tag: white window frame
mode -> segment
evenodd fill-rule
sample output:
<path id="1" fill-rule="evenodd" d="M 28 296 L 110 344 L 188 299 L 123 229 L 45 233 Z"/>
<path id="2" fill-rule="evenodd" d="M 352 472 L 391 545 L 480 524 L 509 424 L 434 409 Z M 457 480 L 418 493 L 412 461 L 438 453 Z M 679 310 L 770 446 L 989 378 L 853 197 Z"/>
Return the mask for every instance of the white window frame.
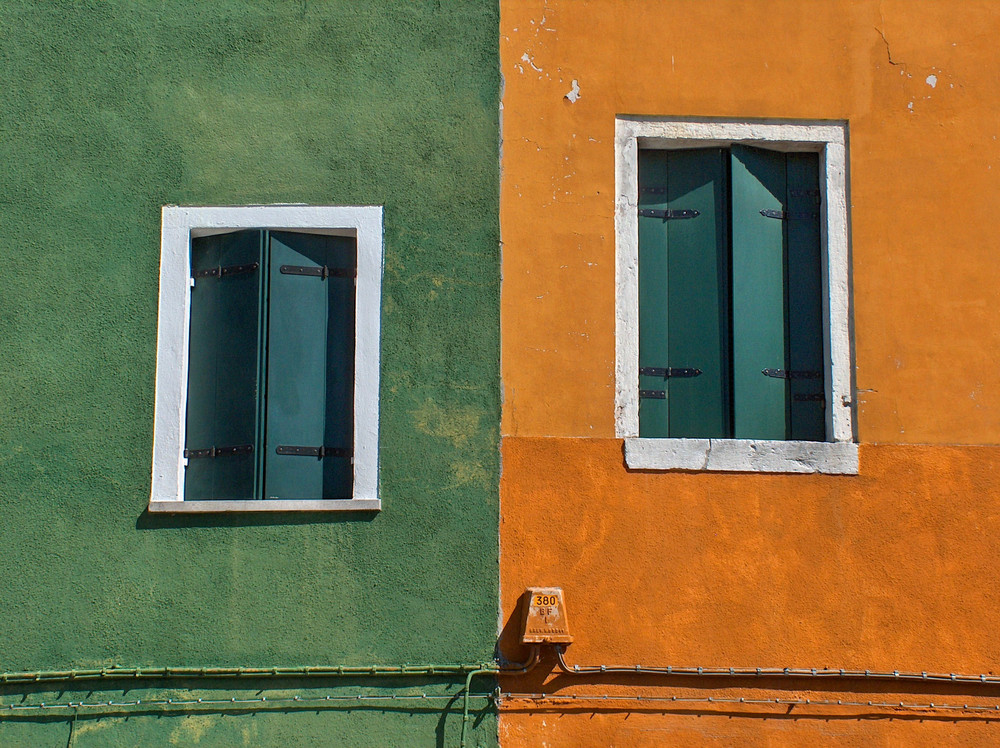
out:
<path id="1" fill-rule="evenodd" d="M 744 472 L 858 474 L 858 447 L 854 438 L 851 366 L 852 354 L 849 302 L 849 242 L 847 188 L 847 124 L 842 122 L 745 121 L 705 119 L 677 119 L 619 116 L 616 120 L 615 149 L 616 183 L 616 435 L 624 440 L 626 465 L 631 469 Z M 639 288 L 638 283 L 638 148 L 728 147 L 735 143 L 787 151 L 812 151 L 820 154 L 821 234 L 827 438 L 825 442 L 730 439 L 639 438 L 638 359 Z"/>
<path id="2" fill-rule="evenodd" d="M 378 493 L 379 380 L 381 285 L 383 262 L 383 215 L 381 206 L 262 205 L 258 206 L 216 207 L 163 206 L 162 219 L 156 383 L 150 512 L 173 512 L 376 511 L 382 509 Z M 191 291 L 191 237 L 224 231 L 248 229 L 313 230 L 356 236 L 357 246 L 357 271 L 354 398 L 353 499 L 280 500 L 208 500 L 184 501 L 184 473 L 187 460 L 183 455 L 186 418 Z"/>

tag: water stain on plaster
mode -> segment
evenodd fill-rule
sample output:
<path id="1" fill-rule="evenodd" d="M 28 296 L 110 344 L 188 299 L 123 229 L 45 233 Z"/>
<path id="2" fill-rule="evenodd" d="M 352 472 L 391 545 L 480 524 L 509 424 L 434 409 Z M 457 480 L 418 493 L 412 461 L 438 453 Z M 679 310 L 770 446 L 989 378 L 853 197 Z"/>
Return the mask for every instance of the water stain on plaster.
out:
<path id="1" fill-rule="evenodd" d="M 478 434 L 482 414 L 481 410 L 471 407 L 453 407 L 446 409 L 428 398 L 423 404 L 411 412 L 414 420 L 414 427 L 423 434 L 450 440 L 454 447 L 459 448 L 467 444 L 470 435 Z"/>
<path id="2" fill-rule="evenodd" d="M 102 732 L 121 723 L 124 718 L 111 717 L 85 722 L 74 722 L 70 739 L 74 742 L 83 735 L 90 733 Z"/>
<path id="3" fill-rule="evenodd" d="M 481 486 L 488 485 L 489 479 L 489 475 L 483 465 L 477 462 L 461 461 L 455 461 L 451 463 L 450 470 L 452 475 L 452 479 L 446 488 L 457 488 L 470 485 Z"/>
<path id="4" fill-rule="evenodd" d="M 212 715 L 187 716 L 172 732 L 168 741 L 174 745 L 189 745 L 199 743 L 206 733 L 216 725 L 218 718 Z"/>

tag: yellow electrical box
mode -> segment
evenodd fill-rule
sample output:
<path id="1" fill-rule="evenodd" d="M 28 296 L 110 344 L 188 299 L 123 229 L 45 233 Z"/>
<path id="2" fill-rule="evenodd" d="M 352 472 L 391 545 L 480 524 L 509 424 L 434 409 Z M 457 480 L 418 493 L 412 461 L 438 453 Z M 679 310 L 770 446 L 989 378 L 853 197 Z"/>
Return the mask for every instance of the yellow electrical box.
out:
<path id="1" fill-rule="evenodd" d="M 562 588 L 553 587 L 526 588 L 521 643 L 526 644 L 549 644 L 558 643 L 567 644 L 572 643 L 573 639 L 569 631 Z"/>

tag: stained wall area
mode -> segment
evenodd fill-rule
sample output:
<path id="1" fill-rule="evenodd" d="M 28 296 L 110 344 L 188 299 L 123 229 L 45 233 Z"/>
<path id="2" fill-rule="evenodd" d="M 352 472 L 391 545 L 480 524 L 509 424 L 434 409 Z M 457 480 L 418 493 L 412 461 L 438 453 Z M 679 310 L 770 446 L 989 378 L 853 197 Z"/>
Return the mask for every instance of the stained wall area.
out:
<path id="1" fill-rule="evenodd" d="M 6 2 L 0 9 L 0 64 L 6 88 L 0 110 L 0 290 L 0 542 L 6 579 L 0 587 L 0 671 L 69 670 L 95 667 L 381 665 L 485 662 L 492 658 L 497 621 L 498 381 L 498 116 L 497 9 L 494 2 L 370 2 L 130 2 Z M 145 512 L 150 483 L 161 205 L 277 204 L 384 205 L 385 235 L 382 324 L 380 491 L 382 513 L 347 519 L 313 516 L 152 518 Z M 461 721 L 463 677 L 387 684 L 384 680 L 174 683 L 168 690 L 138 680 L 127 695 L 144 699 L 275 695 L 427 692 L 445 697 L 420 704 L 368 704 L 347 710 L 246 710 L 234 715 L 208 709 L 187 716 L 129 713 L 77 720 L 72 745 L 292 745 L 453 744 Z M 67 745 L 67 720 L 3 717 L 0 745 Z M 496 721 L 484 698 L 473 702 L 470 744 L 496 744 Z M 126 698 L 120 690 L 30 691 L 31 701 Z M 22 699 L 20 690 L 0 686 L 0 702 Z"/>
<path id="2" fill-rule="evenodd" d="M 1000 429 L 1000 378 L 993 363 L 1000 340 L 995 258 L 1000 242 L 990 229 L 998 193 L 998 107 L 992 93 L 1000 68 L 992 43 L 1000 20 L 994 3 L 737 1 L 651 3 L 638 0 L 549 1 L 509 0 L 501 5 L 501 67 L 504 78 L 501 213 L 504 279 L 501 300 L 504 465 L 501 486 L 501 593 L 505 634 L 500 648 L 512 661 L 525 655 L 513 639 L 518 599 L 526 586 L 562 586 L 576 639 L 566 654 L 570 663 L 756 667 L 789 666 L 990 673 L 1000 654 L 990 633 L 1000 589 L 995 563 Z M 848 130 L 855 422 L 861 451 L 858 476 L 715 474 L 629 471 L 615 432 L 615 115 L 763 120 L 844 121 Z M 703 744 L 709 737 L 751 744 L 810 744 L 823 737 L 866 744 L 979 744 L 996 740 L 997 722 L 961 714 L 952 721 L 907 718 L 905 710 L 800 707 L 600 705 L 560 697 L 599 694 L 972 702 L 1000 703 L 999 690 L 901 691 L 862 684 L 714 682 L 643 677 L 582 681 L 552 675 L 550 658 L 531 677 L 502 679 L 501 742 L 510 745 L 612 745 Z"/>

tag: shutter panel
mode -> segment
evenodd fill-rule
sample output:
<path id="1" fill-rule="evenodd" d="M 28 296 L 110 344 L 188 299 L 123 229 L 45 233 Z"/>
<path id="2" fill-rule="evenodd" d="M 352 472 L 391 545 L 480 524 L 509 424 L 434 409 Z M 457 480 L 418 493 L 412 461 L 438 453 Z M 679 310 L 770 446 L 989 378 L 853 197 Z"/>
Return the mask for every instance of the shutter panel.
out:
<path id="1" fill-rule="evenodd" d="M 256 496 L 255 484 L 258 432 L 258 390 L 260 341 L 261 249 L 261 231 L 241 231 L 234 233 L 191 239 L 191 261 L 195 284 L 191 291 L 186 448 L 189 454 L 185 477 L 185 499 L 250 499 Z M 198 452 L 214 449 L 224 451 L 216 456 L 198 456 Z"/>
<path id="2" fill-rule="evenodd" d="M 665 390 L 666 399 L 640 398 L 640 436 L 720 438 L 729 435 L 729 343 L 727 185 L 727 159 L 723 149 L 698 149 L 678 151 L 640 150 L 639 170 L 640 208 L 698 212 L 695 218 L 664 218 L 648 216 L 639 217 L 640 368 L 699 369 L 700 375 L 668 377 L 640 374 L 640 390 Z"/>
<path id="3" fill-rule="evenodd" d="M 788 208 L 789 216 L 786 227 L 787 243 L 787 273 L 789 369 L 793 371 L 815 373 L 817 378 L 795 378 L 790 380 L 790 439 L 820 441 L 826 440 L 825 388 L 823 374 L 825 370 L 822 316 L 823 300 L 820 240 L 819 162 L 817 153 L 787 153 Z"/>
<path id="4" fill-rule="evenodd" d="M 638 220 L 639 268 L 639 367 L 667 367 L 669 358 L 669 347 L 667 283 L 668 278 L 667 231 L 669 223 L 657 218 L 645 218 L 640 216 Z M 639 208 L 664 209 L 668 208 L 667 183 L 669 152 L 660 150 L 640 150 L 638 164 Z M 669 420 L 670 400 L 639 396 L 639 434 L 643 437 L 670 437 Z M 667 386 L 662 377 L 639 375 L 639 393 L 647 391 L 666 391 Z"/>
<path id="5" fill-rule="evenodd" d="M 784 229 L 786 221 L 762 215 L 761 210 L 784 211 L 786 194 L 785 154 L 733 144 L 731 151 L 732 217 L 733 390 L 734 434 L 736 438 L 784 440 L 787 436 L 788 379 L 764 376 L 763 369 L 787 370 Z"/>
<path id="6" fill-rule="evenodd" d="M 276 499 L 352 498 L 353 488 L 353 416 L 356 247 L 354 238 L 277 231 L 269 233 L 269 259 L 267 384 L 265 478 L 264 498 Z M 288 447 L 328 450 L 323 456 L 308 452 L 289 453 Z M 324 267 L 342 275 L 324 276 Z"/>

